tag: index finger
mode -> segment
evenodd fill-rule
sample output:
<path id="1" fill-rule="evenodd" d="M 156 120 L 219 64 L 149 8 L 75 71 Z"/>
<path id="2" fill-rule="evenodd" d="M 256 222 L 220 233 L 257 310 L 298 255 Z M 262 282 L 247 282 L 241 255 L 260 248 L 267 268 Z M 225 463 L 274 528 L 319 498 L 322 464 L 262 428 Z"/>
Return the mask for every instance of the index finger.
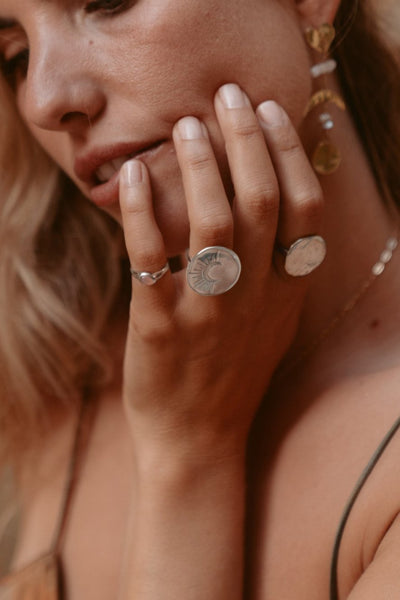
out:
<path id="1" fill-rule="evenodd" d="M 123 166 L 120 173 L 120 202 L 126 246 L 132 270 L 144 276 L 133 278 L 132 287 L 132 296 L 134 300 L 136 309 L 144 313 L 152 312 L 156 309 L 163 309 L 174 300 L 174 286 L 171 273 L 168 269 L 153 285 L 148 285 L 151 281 L 150 276 L 163 271 L 168 262 L 164 242 L 154 216 L 149 176 L 146 167 L 140 161 L 132 159 L 126 162 Z"/>

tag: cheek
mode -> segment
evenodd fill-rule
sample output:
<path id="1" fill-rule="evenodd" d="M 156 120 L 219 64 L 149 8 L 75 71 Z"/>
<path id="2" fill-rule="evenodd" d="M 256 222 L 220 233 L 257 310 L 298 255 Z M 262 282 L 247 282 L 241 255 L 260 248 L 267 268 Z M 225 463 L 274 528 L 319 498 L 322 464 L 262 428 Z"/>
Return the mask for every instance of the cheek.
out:
<path id="1" fill-rule="evenodd" d="M 267 99 L 274 99 L 283 104 L 294 120 L 298 121 L 311 91 L 308 56 L 296 16 L 279 2 L 252 0 L 218 0 L 196 3 L 195 9 L 192 2 L 178 2 L 179 11 L 167 0 L 164 8 L 159 8 L 149 0 L 149 9 L 135 26 L 122 32 L 120 38 L 124 47 L 117 53 L 107 50 L 107 60 L 114 56 L 112 71 L 119 74 L 124 96 L 130 93 L 134 101 L 147 106 L 172 123 L 185 114 L 193 113 L 202 116 L 210 110 L 210 103 L 218 87 L 225 82 L 237 82 L 246 90 L 255 104 Z M 131 62 L 125 59 L 131 55 Z"/>

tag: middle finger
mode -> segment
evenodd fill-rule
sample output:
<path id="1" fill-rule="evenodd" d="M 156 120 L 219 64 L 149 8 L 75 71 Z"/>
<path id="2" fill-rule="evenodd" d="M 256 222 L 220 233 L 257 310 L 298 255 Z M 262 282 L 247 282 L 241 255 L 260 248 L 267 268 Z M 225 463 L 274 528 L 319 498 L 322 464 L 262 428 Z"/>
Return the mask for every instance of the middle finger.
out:
<path id="1" fill-rule="evenodd" d="M 196 118 L 189 116 L 181 119 L 174 128 L 173 134 L 178 160 L 182 173 L 182 177 L 188 211 L 190 226 L 190 254 L 193 255 L 205 247 L 214 245 L 232 247 L 233 239 L 233 220 L 232 213 L 205 125 Z"/>

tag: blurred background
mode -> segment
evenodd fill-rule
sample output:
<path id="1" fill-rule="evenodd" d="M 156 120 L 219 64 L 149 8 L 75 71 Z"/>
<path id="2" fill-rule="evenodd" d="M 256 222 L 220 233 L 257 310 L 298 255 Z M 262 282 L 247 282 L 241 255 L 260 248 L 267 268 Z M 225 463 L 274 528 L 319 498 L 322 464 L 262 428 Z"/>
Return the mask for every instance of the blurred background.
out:
<path id="1" fill-rule="evenodd" d="M 371 0 L 371 3 L 374 7 L 383 28 L 395 42 L 400 43 L 400 0 Z"/>

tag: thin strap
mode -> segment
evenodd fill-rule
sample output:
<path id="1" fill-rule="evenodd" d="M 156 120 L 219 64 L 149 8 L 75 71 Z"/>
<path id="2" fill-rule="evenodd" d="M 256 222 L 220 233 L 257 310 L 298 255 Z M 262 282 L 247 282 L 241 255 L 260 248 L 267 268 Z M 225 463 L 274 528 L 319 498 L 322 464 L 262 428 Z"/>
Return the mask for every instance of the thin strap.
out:
<path id="1" fill-rule="evenodd" d="M 330 600 L 338 600 L 338 559 L 340 546 L 346 524 L 354 504 L 363 487 L 386 448 L 400 427 L 400 416 L 392 426 L 383 439 L 364 469 L 344 509 L 336 535 L 331 561 L 330 578 Z"/>
<path id="2" fill-rule="evenodd" d="M 87 449 L 86 443 L 90 429 L 87 417 L 88 406 L 94 406 L 89 401 L 89 395 L 86 391 L 83 395 L 77 420 L 71 455 L 57 523 L 50 550 L 46 553 L 17 571 L 12 571 L 0 579 L 0 598 L 25 598 L 55 600 L 59 600 L 64 597 L 62 571 L 60 560 L 60 552 L 63 536 L 65 532 L 70 508 L 76 483 L 82 462 L 84 445 Z M 84 428 L 84 424 L 89 426 Z M 89 412 L 93 415 L 93 411 Z"/>
<path id="3" fill-rule="evenodd" d="M 82 461 L 83 447 L 87 437 L 83 435 L 85 419 L 89 402 L 89 393 L 85 391 L 82 398 L 80 409 L 78 415 L 70 460 L 58 518 L 54 533 L 50 552 L 57 555 L 60 550 L 67 523 L 71 504 Z"/>

